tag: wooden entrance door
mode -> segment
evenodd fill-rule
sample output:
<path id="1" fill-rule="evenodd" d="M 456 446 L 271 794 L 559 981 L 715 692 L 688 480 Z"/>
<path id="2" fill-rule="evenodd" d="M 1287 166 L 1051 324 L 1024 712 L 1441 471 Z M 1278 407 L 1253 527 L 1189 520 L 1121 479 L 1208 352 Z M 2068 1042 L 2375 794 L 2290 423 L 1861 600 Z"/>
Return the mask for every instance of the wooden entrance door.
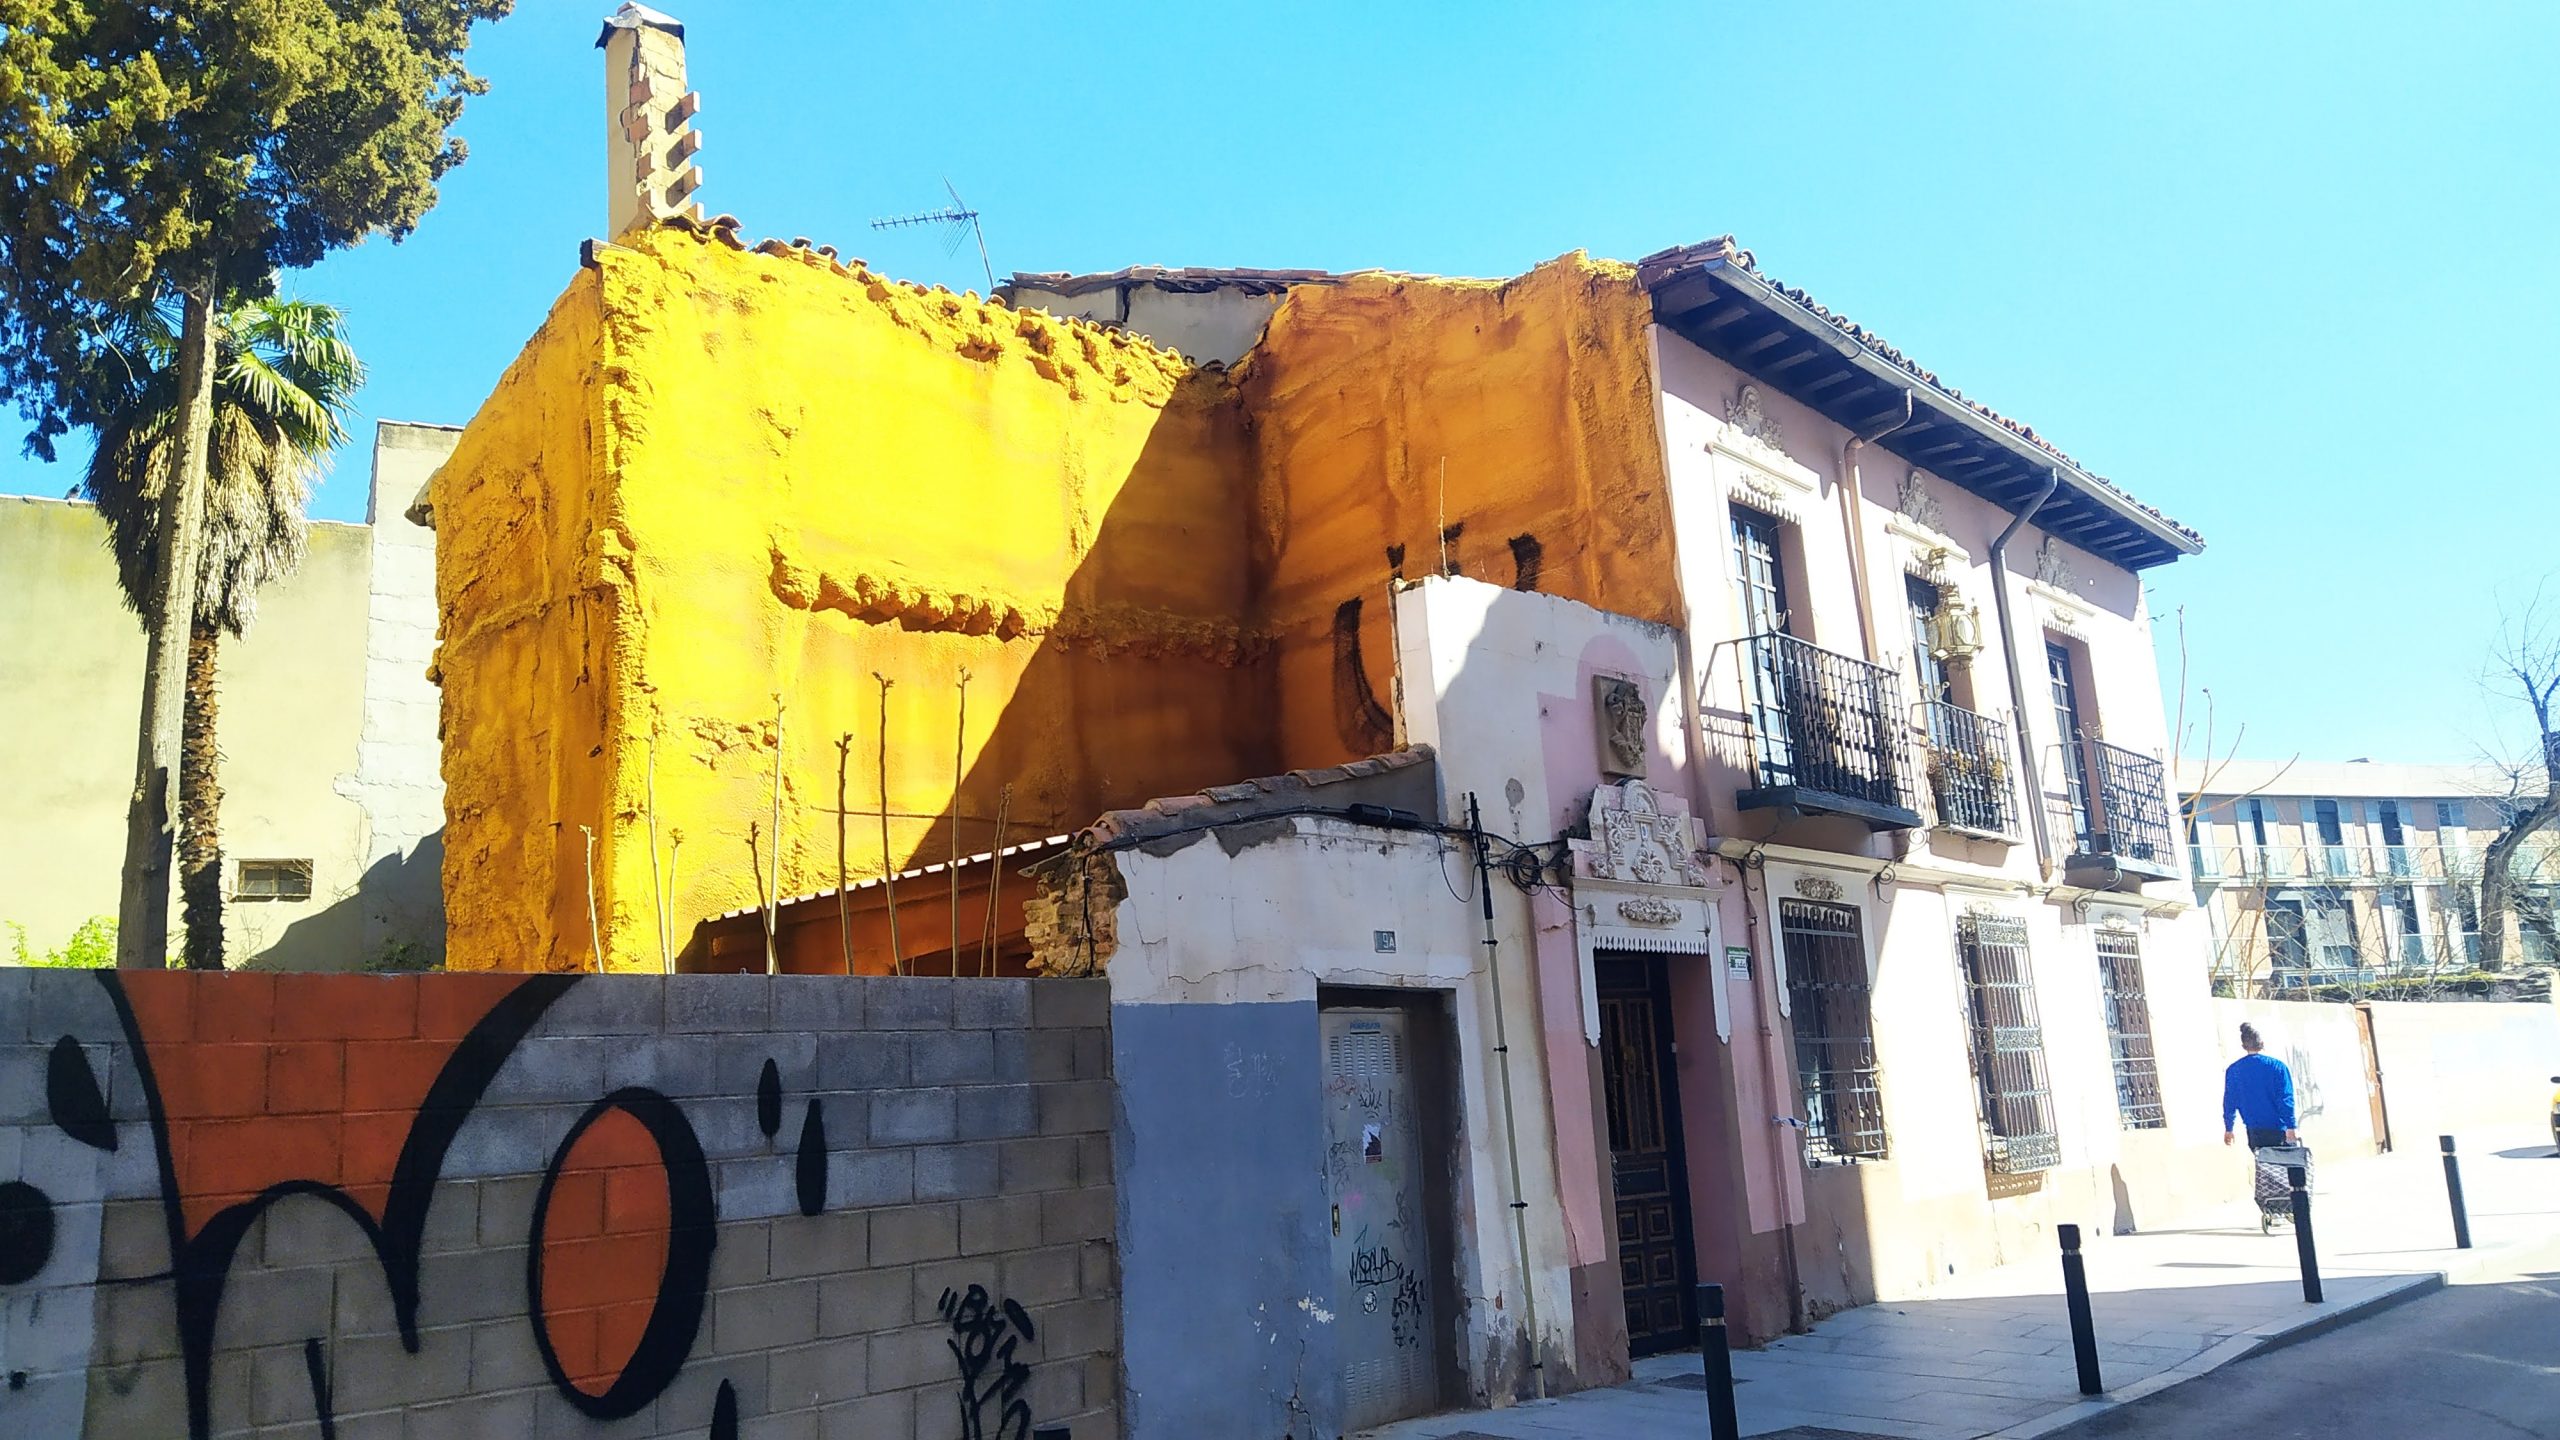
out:
<path id="1" fill-rule="evenodd" d="M 1695 1343 L 1693 1253 L 1665 968 L 1663 961 L 1603 953 L 1595 964 L 1601 1027 L 1601 1053 L 1622 1281 L 1631 1352 L 1639 1356 Z"/>
<path id="2" fill-rule="evenodd" d="M 2364 1063 L 2366 1091 L 2374 1141 L 2378 1151 L 2392 1150 L 2381 1068 L 2379 1062 L 2372 1014 L 2368 1005 L 2358 1004 L 2354 1007 Z"/>

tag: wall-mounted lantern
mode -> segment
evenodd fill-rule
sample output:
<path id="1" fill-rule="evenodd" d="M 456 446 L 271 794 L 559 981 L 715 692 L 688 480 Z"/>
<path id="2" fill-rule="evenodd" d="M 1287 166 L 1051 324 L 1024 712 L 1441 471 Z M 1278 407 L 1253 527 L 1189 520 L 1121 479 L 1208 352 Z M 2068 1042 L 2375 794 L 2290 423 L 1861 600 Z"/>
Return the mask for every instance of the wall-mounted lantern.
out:
<path id="1" fill-rule="evenodd" d="M 1952 592 L 1942 591 L 1941 603 L 1930 618 L 1929 637 L 1933 657 L 1943 662 L 1959 664 L 1967 663 L 1983 649 L 1981 621 L 1977 607 L 1955 596 Z"/>

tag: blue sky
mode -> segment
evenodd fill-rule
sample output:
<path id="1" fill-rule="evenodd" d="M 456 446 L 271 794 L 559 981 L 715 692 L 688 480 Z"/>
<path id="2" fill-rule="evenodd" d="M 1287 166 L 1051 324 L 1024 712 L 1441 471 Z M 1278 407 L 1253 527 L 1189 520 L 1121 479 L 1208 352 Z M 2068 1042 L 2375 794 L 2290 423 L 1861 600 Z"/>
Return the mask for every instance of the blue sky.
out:
<path id="1" fill-rule="evenodd" d="M 982 288 L 975 251 L 866 222 L 942 203 L 946 175 L 984 215 L 996 270 L 1101 269 L 1132 263 L 1387 268 L 1499 276 L 1576 247 L 1623 259 L 1730 230 L 1763 264 L 2209 537 L 2210 550 L 2150 576 L 2164 650 L 2186 606 L 2195 678 L 2258 754 L 2463 761 L 2501 726 L 2477 683 L 2500 597 L 2526 594 L 2550 568 L 2560 502 L 2544 434 L 2560 288 L 2553 262 L 2560 7 L 2201 4 L 1138 6 L 676 2 L 703 106 L 705 202 L 759 235 L 809 235 L 913 278 Z M 473 154 L 410 242 L 371 242 L 289 282 L 344 307 L 371 370 L 359 435 L 377 418 L 466 421 L 574 271 L 579 240 L 603 229 L 602 58 L 591 47 L 606 1 L 525 0 L 472 51 L 492 87 L 461 122 Z M 366 457 L 352 446 L 315 513 L 361 518 Z M 76 476 L 8 454 L 0 489 L 62 494 Z"/>

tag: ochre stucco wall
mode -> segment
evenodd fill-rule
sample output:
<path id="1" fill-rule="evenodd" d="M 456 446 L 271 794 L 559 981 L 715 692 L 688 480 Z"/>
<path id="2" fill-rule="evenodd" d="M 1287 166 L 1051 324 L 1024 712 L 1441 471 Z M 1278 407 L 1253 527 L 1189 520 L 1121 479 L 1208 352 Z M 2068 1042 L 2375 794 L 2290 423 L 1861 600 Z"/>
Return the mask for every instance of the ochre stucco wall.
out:
<path id="1" fill-rule="evenodd" d="M 661 868 L 683 833 L 669 904 L 679 950 L 703 918 L 758 903 L 748 829 L 772 830 L 776 696 L 782 701 L 782 894 L 828 890 L 837 883 L 839 738 L 846 796 L 844 875 L 881 873 L 878 674 L 887 676 L 889 859 L 905 866 L 988 847 L 1005 785 L 1012 841 L 1080 826 L 1101 810 L 1289 767 L 1329 764 L 1392 746 L 1389 550 L 1416 576 L 1436 569 L 1444 522 L 1456 568 L 1661 620 L 1677 616 L 1642 292 L 1629 268 L 1569 255 L 1508 283 L 1373 276 L 1293 292 L 1236 376 L 1093 325 L 887 280 L 808 250 L 671 225 L 600 248 L 473 424 L 436 486 L 445 677 L 450 963 L 461 968 L 591 969 L 584 824 L 597 832 L 593 883 L 605 969 L 659 964 L 649 822 L 655 817 Z M 901 935 L 910 957 L 948 948 L 948 930 Z"/>
<path id="2" fill-rule="evenodd" d="M 988 846 L 1002 786 L 1011 785 L 1010 839 L 1055 832 L 1106 808 L 1270 768 L 1264 648 L 1247 628 L 1249 476 L 1239 410 L 1229 383 L 1131 337 L 884 280 L 784 246 L 761 254 L 671 227 L 601 250 L 484 410 L 436 488 L 444 608 L 451 964 L 465 968 L 589 968 L 583 823 L 596 829 L 595 889 L 607 968 L 659 964 L 648 826 L 654 812 L 662 857 L 685 836 L 671 899 L 678 947 L 702 917 L 757 903 L 747 830 L 772 830 L 776 695 L 782 697 L 783 894 L 836 883 L 838 738 L 850 733 L 846 874 L 879 874 L 879 673 L 888 677 L 890 847 L 898 864 L 948 856 L 953 815 L 966 851 Z M 948 947 L 947 934 L 903 936 L 911 955 Z M 959 735 L 960 671 L 968 670 L 966 738 Z"/>
<path id="3" fill-rule="evenodd" d="M 1259 482 L 1258 538 L 1270 570 L 1256 613 L 1278 644 L 1280 750 L 1291 767 L 1332 764 L 1392 745 L 1387 583 L 1395 573 L 1419 577 L 1439 570 L 1443 527 L 1456 530 L 1447 551 L 1451 568 L 1478 579 L 1544 591 L 1656 622 L 1679 619 L 1670 553 L 1667 495 L 1646 339 L 1651 305 L 1630 267 L 1573 253 L 1505 282 L 1367 275 L 1292 291 L 1236 374 L 1252 423 Z"/>
<path id="4" fill-rule="evenodd" d="M 595 455 L 602 356 L 598 278 L 581 273 L 486 401 L 429 489 L 437 530 L 438 649 L 435 672 L 442 687 L 446 826 L 444 860 L 448 964 L 471 969 L 577 969 L 586 952 L 582 823 L 595 824 L 608 788 L 603 746 L 628 571 L 605 562 L 602 481 Z"/>

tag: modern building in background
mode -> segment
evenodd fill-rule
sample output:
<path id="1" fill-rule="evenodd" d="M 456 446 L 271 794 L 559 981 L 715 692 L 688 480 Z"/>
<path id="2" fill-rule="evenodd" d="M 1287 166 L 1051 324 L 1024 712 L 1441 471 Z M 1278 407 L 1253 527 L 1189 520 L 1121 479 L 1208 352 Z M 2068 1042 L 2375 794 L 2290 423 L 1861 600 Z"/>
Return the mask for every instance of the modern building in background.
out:
<path id="1" fill-rule="evenodd" d="M 2481 959 L 2480 879 L 2485 851 L 2517 811 L 2538 799 L 2502 771 L 2483 766 L 2233 759 L 2218 763 L 2181 761 L 2181 791 L 2191 802 L 2186 836 L 2197 893 L 2212 923 L 2216 984 L 2242 996 L 2469 970 Z M 2555 960 L 2552 916 L 2560 869 L 2547 842 L 2527 847 L 2510 926 L 2511 954 L 2530 964 Z"/>
<path id="2" fill-rule="evenodd" d="M 226 951 L 228 963 L 310 970 L 434 964 L 442 955 L 437 694 L 427 675 L 433 640 L 433 533 L 400 513 L 455 442 L 454 428 L 383 421 L 375 430 L 367 523 L 310 522 L 307 554 L 296 572 L 262 592 L 250 634 L 219 649 Z M 20 936 L 32 956 L 61 950 L 85 923 L 116 916 L 146 637 L 119 589 L 102 519 L 84 502 L 0 496 L 0 732 L 27 761 L 0 790 L 0 960 L 10 957 Z"/>

